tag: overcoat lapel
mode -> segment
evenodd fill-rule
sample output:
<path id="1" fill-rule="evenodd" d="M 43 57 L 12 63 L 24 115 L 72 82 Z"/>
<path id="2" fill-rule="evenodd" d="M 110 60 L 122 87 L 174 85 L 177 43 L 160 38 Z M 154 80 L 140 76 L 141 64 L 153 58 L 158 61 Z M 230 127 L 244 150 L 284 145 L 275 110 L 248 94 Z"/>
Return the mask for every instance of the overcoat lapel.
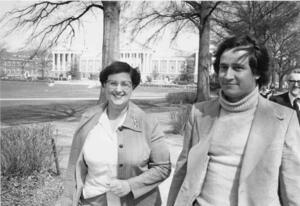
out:
<path id="1" fill-rule="evenodd" d="M 196 128 L 196 132 L 199 136 L 199 143 L 200 145 L 202 141 L 205 141 L 210 139 L 209 133 L 211 132 L 213 126 L 216 119 L 219 115 L 220 109 L 220 105 L 217 99 L 216 99 L 209 104 L 206 104 L 203 108 L 203 110 L 200 118 L 196 120 L 197 123 Z"/>
<path id="2" fill-rule="evenodd" d="M 200 191 L 201 185 L 201 181 L 200 183 L 202 173 L 206 171 L 206 169 L 208 158 L 208 153 L 211 137 L 211 130 L 213 125 L 219 114 L 220 106 L 217 100 L 215 100 L 209 105 L 204 105 L 203 110 L 204 111 L 200 111 L 200 115 L 196 116 L 196 123 L 194 132 L 193 137 L 198 136 L 199 140 L 198 144 L 192 147 L 189 153 L 188 159 L 187 178 L 183 185 L 183 189 L 190 190 L 188 189 L 195 188 L 191 190 L 195 193 L 189 195 L 197 195 Z"/>
<path id="3" fill-rule="evenodd" d="M 268 105 L 268 101 L 259 96 L 259 100 L 256 112 L 255 113 L 252 126 L 250 131 L 247 144 L 245 149 L 245 153 L 241 169 L 240 184 L 246 179 L 253 170 L 259 161 L 263 156 L 266 149 L 272 142 L 276 135 L 276 128 L 280 128 L 279 121 L 274 121 L 274 117 L 277 116 L 278 119 L 284 119 L 280 113 L 277 114 L 275 110 L 273 110 L 271 106 Z"/>
<path id="4" fill-rule="evenodd" d="M 97 106 L 94 111 L 90 114 L 83 116 L 78 128 L 78 135 L 81 147 L 82 147 L 89 133 L 97 123 L 106 106 L 106 104 L 100 104 L 102 105 L 97 105 Z M 80 148 L 79 148 L 80 150 L 82 149 Z"/>

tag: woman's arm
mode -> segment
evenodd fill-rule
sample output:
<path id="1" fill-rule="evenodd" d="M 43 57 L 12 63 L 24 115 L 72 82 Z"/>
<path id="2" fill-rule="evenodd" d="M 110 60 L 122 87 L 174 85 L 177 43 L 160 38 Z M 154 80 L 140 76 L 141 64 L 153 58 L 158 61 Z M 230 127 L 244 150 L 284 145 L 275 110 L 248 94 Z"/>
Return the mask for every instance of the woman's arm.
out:
<path id="1" fill-rule="evenodd" d="M 164 180 L 170 175 L 171 169 L 170 155 L 169 150 L 164 140 L 164 134 L 160 128 L 158 122 L 152 119 L 148 119 L 146 123 L 147 125 L 145 134 L 150 136 L 150 151 L 151 149 L 150 156 L 148 166 L 149 169 L 137 176 L 130 178 L 127 180 L 129 184 L 134 197 L 137 198 L 148 192 L 152 190 L 156 187 Z"/>

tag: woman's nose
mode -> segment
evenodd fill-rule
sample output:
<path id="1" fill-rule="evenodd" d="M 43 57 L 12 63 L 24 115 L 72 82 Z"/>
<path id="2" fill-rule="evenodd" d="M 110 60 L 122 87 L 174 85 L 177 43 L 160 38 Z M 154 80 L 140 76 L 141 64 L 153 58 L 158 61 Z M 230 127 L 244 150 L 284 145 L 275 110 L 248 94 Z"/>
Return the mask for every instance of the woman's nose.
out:
<path id="1" fill-rule="evenodd" d="M 122 91 L 123 89 L 120 83 L 118 84 L 117 85 L 117 86 L 115 90 L 118 91 Z"/>

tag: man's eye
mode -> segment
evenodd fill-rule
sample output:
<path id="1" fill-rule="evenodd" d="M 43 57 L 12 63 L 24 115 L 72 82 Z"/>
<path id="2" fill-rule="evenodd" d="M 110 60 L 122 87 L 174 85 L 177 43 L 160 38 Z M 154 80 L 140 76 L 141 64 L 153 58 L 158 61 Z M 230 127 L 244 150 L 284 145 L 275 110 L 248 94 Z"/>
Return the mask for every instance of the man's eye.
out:
<path id="1" fill-rule="evenodd" d="M 240 66 L 234 66 L 233 69 L 236 70 L 242 70 L 244 68 Z"/>

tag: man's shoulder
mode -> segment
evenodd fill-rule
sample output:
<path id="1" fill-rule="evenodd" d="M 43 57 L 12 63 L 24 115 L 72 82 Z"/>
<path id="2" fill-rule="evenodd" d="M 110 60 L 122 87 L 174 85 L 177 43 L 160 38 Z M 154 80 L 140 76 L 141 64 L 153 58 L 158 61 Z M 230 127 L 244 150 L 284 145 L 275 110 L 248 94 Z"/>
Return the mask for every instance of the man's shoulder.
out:
<path id="1" fill-rule="evenodd" d="M 276 101 L 274 102 L 281 100 L 286 100 L 288 97 L 288 92 L 283 92 L 285 93 L 282 93 L 278 95 L 274 95 L 270 97 L 271 102 L 272 101 Z"/>
<path id="2" fill-rule="evenodd" d="M 218 98 L 216 97 L 210 100 L 199 102 L 198 102 L 193 105 L 193 109 L 191 109 L 195 111 L 194 112 L 206 113 L 210 113 L 216 111 L 219 107 L 219 105 Z"/>
<path id="3" fill-rule="evenodd" d="M 284 106 L 291 107 L 289 98 L 288 93 L 289 92 L 284 92 L 284 93 L 277 95 L 275 95 L 269 98 L 271 99 L 268 100 L 275 102 Z"/>

